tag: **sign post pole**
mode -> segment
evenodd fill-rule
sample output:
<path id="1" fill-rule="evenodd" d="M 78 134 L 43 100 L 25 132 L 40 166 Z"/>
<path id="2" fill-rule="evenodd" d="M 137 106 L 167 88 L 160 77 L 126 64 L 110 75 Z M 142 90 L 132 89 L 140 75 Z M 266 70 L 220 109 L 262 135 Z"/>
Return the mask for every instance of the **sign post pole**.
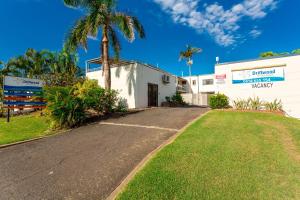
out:
<path id="1" fill-rule="evenodd" d="M 10 110 L 11 109 L 7 108 L 7 123 L 11 122 L 10 121 Z"/>

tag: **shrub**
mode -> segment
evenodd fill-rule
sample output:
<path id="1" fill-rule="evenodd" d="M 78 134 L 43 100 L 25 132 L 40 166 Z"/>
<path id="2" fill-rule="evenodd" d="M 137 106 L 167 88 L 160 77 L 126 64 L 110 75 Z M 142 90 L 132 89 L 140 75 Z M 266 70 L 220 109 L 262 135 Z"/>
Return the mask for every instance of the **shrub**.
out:
<path id="1" fill-rule="evenodd" d="M 75 87 L 75 95 L 82 99 L 83 102 L 88 109 L 92 109 L 99 113 L 103 113 L 105 110 L 105 106 L 104 99 L 106 98 L 105 93 L 106 95 L 105 89 L 99 87 L 97 81 L 93 80 L 87 80 L 82 83 L 77 83 L 77 85 Z"/>
<path id="2" fill-rule="evenodd" d="M 245 110 L 249 109 L 250 99 L 245 100 L 241 99 L 236 99 L 238 100 L 234 100 L 233 103 L 233 107 L 238 110 Z"/>
<path id="3" fill-rule="evenodd" d="M 184 104 L 184 102 L 183 98 L 179 92 L 177 92 L 171 97 L 171 101 L 175 103 L 182 104 Z"/>
<path id="4" fill-rule="evenodd" d="M 53 125 L 57 127 L 73 127 L 83 122 L 86 118 L 85 112 L 88 110 L 93 110 L 98 113 L 108 113 L 113 112 L 116 110 L 120 110 L 125 111 L 125 107 L 121 105 L 117 104 L 118 102 L 117 92 L 113 90 L 108 91 L 98 86 L 97 81 L 91 80 L 85 80 L 84 82 L 78 83 L 74 86 L 64 87 L 59 86 L 55 87 L 45 87 L 45 97 L 48 103 L 47 106 L 47 111 L 52 119 L 53 121 Z"/>
<path id="5" fill-rule="evenodd" d="M 275 99 L 273 102 L 266 102 L 264 105 L 266 110 L 271 111 L 282 111 L 282 101 L 280 100 Z"/>
<path id="6" fill-rule="evenodd" d="M 212 109 L 217 109 L 228 108 L 229 106 L 229 99 L 226 95 L 222 94 L 218 94 L 220 93 L 210 96 L 209 100 L 209 104 Z"/>
<path id="7" fill-rule="evenodd" d="M 263 102 L 261 101 L 259 97 L 253 97 L 255 98 L 250 98 L 248 99 L 249 103 L 249 109 L 252 110 L 261 110 L 262 106 L 263 106 Z"/>
<path id="8" fill-rule="evenodd" d="M 53 121 L 52 126 L 57 127 L 73 127 L 83 122 L 85 118 L 85 105 L 82 99 L 75 95 L 73 87 L 61 87 L 53 87 L 45 88 L 45 96 L 47 100 L 47 107 L 46 111 L 50 116 Z"/>
<path id="9" fill-rule="evenodd" d="M 126 99 L 124 98 L 119 98 L 117 102 L 117 105 L 115 109 L 116 112 L 126 112 L 128 109 L 128 104 Z"/>

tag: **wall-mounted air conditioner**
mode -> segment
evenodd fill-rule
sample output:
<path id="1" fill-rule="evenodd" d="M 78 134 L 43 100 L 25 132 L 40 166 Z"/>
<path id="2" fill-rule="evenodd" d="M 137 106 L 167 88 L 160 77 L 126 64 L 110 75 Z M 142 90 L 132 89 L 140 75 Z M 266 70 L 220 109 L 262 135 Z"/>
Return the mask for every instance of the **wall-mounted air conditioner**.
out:
<path id="1" fill-rule="evenodd" d="M 170 83 L 170 76 L 166 75 L 163 75 L 162 78 L 163 83 Z"/>

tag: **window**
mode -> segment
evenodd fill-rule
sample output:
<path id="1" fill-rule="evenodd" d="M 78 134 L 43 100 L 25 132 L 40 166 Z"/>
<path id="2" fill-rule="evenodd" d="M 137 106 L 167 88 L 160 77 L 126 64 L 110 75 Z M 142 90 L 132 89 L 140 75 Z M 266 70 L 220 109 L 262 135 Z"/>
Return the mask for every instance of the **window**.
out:
<path id="1" fill-rule="evenodd" d="M 182 85 L 186 85 L 187 82 L 186 81 L 182 81 Z"/>
<path id="2" fill-rule="evenodd" d="M 196 80 L 193 80 L 192 83 L 194 85 L 196 85 Z"/>
<path id="3" fill-rule="evenodd" d="M 214 80 L 212 79 L 203 79 L 202 82 L 203 85 L 213 85 L 214 84 Z"/>

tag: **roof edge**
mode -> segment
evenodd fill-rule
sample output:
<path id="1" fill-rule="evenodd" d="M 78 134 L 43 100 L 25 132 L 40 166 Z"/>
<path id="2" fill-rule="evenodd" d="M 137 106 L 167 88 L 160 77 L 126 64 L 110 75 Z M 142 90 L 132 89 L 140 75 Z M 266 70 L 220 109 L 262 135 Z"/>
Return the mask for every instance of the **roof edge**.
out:
<path id="1" fill-rule="evenodd" d="M 300 56 L 300 54 L 292 54 L 290 55 L 285 55 L 277 56 L 269 57 L 261 58 L 249 59 L 241 60 L 237 61 L 227 62 L 216 64 L 214 65 L 216 66 L 220 66 L 224 65 L 233 64 L 247 62 L 251 62 L 263 60 L 268 60 L 282 58 L 293 57 Z"/>

